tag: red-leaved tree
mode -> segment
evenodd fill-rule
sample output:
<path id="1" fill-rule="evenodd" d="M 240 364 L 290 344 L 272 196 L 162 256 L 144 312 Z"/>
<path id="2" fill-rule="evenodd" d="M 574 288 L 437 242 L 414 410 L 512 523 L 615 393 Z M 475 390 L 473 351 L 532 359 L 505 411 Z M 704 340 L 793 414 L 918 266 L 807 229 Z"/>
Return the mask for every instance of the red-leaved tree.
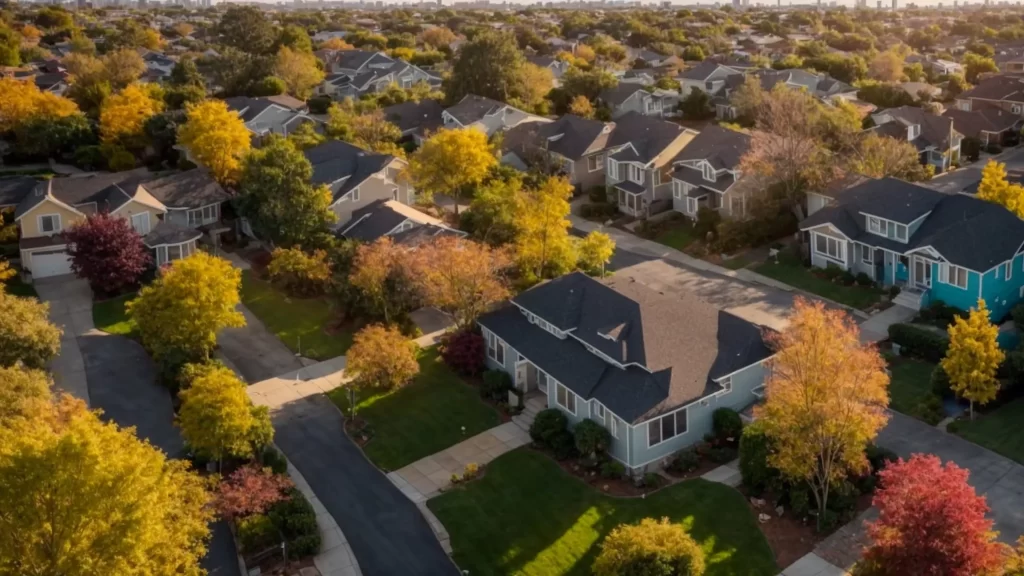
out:
<path id="1" fill-rule="evenodd" d="M 995 541 L 996 534 L 992 529 L 993 521 L 984 518 L 989 509 L 983 496 L 979 496 L 967 482 L 968 472 L 949 461 L 944 467 L 935 455 L 915 454 L 910 460 L 891 463 L 879 473 L 880 486 L 872 502 L 879 511 L 878 521 L 868 523 L 868 534 L 874 543 L 865 550 L 865 568 L 875 575 L 970 576 L 989 573 L 1001 566 L 1003 545 Z"/>
<path id="2" fill-rule="evenodd" d="M 132 228 L 127 219 L 105 213 L 91 214 L 86 220 L 72 227 L 65 232 L 73 272 L 80 277 L 86 279 L 95 292 L 108 295 L 117 294 L 137 284 L 151 262 L 151 255 L 143 243 L 141 236 Z"/>
<path id="3" fill-rule="evenodd" d="M 274 504 L 288 498 L 287 492 L 294 485 L 289 478 L 273 473 L 268 469 L 252 464 L 237 469 L 218 486 L 215 504 L 218 512 L 225 518 L 232 519 L 265 512 Z"/>

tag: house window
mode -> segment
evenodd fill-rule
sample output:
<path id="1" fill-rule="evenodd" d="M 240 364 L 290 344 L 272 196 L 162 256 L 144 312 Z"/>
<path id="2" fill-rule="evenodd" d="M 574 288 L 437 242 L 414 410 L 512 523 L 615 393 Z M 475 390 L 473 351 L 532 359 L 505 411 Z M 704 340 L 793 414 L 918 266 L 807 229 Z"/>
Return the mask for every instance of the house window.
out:
<path id="1" fill-rule="evenodd" d="M 690 197 L 686 197 L 686 207 L 687 213 L 695 215 L 698 211 L 698 199 Z"/>
<path id="2" fill-rule="evenodd" d="M 613 438 L 617 439 L 619 438 L 618 427 L 618 419 L 613 415 L 609 415 L 609 427 L 611 434 Z"/>
<path id="3" fill-rule="evenodd" d="M 142 212 L 131 216 L 131 226 L 135 231 L 144 236 L 150 232 L 150 216 L 148 212 Z"/>
<path id="4" fill-rule="evenodd" d="M 841 240 L 827 236 L 815 234 L 815 251 L 819 254 L 838 261 L 845 262 L 844 248 L 845 242 Z"/>
<path id="5" fill-rule="evenodd" d="M 884 234 L 881 221 L 878 217 L 868 216 L 868 231 L 877 234 Z"/>
<path id="6" fill-rule="evenodd" d="M 867 264 L 873 264 L 873 247 L 866 245 L 861 245 L 861 262 Z"/>
<path id="7" fill-rule="evenodd" d="M 1009 261 L 1005 264 L 1005 269 L 1004 280 L 1010 280 L 1012 277 L 1012 261 L 1013 260 Z"/>
<path id="8" fill-rule="evenodd" d="M 587 161 L 588 171 L 592 172 L 600 170 L 604 164 L 604 156 L 600 154 L 589 156 Z"/>
<path id="9" fill-rule="evenodd" d="M 210 205 L 199 209 L 189 210 L 187 214 L 189 226 L 198 226 L 216 221 L 218 217 L 218 205 Z"/>
<path id="10" fill-rule="evenodd" d="M 644 180 L 643 169 L 639 166 L 635 164 L 629 164 L 629 180 L 635 183 L 639 184 L 643 184 Z"/>
<path id="11" fill-rule="evenodd" d="M 607 163 L 607 170 L 608 174 L 611 178 L 616 180 L 619 178 L 618 173 L 618 164 L 616 161 L 609 159 Z"/>
<path id="12" fill-rule="evenodd" d="M 915 124 L 910 126 L 909 129 L 908 139 L 913 140 L 917 138 L 920 134 L 920 126 Z"/>
<path id="13" fill-rule="evenodd" d="M 504 366 L 505 354 L 505 344 L 492 333 L 489 332 L 487 342 L 487 351 L 488 357 L 500 364 Z"/>
<path id="14" fill-rule="evenodd" d="M 906 241 L 908 236 L 908 226 L 900 224 L 895 224 L 895 235 L 897 239 L 902 241 Z"/>
<path id="15" fill-rule="evenodd" d="M 53 214 L 51 215 L 45 215 L 39 216 L 39 229 L 42 234 L 53 234 L 61 232 L 61 218 L 59 214 Z"/>
<path id="16" fill-rule="evenodd" d="M 648 448 L 652 447 L 687 432 L 688 409 L 683 409 L 673 413 L 652 420 L 648 422 Z"/>
<path id="17" fill-rule="evenodd" d="M 683 198 L 683 184 L 677 180 L 673 180 L 672 185 L 673 193 L 673 197 L 678 200 Z"/>
<path id="18" fill-rule="evenodd" d="M 1024 106 L 1023 108 L 1021 104 L 1013 104 L 1012 107 L 1012 112 L 1016 114 L 1021 114 L 1024 110 Z"/>
<path id="19" fill-rule="evenodd" d="M 703 175 L 704 179 L 712 182 L 716 181 L 716 174 L 714 170 L 709 163 L 705 162 L 701 164 L 702 166 Z"/>
<path id="20" fill-rule="evenodd" d="M 576 413 L 576 395 L 559 382 L 556 387 L 556 400 L 557 404 L 569 412 L 575 415 Z"/>
<path id="21" fill-rule="evenodd" d="M 731 393 L 732 387 L 731 375 L 723 378 L 719 380 L 719 384 L 723 387 L 723 390 L 725 394 Z"/>
<path id="22" fill-rule="evenodd" d="M 600 421 L 604 421 L 606 418 L 606 412 L 605 407 L 601 404 L 595 400 L 594 405 L 595 410 L 594 414 Z"/>
<path id="23" fill-rule="evenodd" d="M 734 216 L 743 216 L 745 212 L 744 206 L 745 198 L 741 196 L 731 196 L 730 199 L 730 214 Z"/>
<path id="24" fill-rule="evenodd" d="M 968 273 L 966 269 L 961 267 L 949 264 L 942 264 L 942 278 L 945 283 L 964 289 L 968 288 Z"/>

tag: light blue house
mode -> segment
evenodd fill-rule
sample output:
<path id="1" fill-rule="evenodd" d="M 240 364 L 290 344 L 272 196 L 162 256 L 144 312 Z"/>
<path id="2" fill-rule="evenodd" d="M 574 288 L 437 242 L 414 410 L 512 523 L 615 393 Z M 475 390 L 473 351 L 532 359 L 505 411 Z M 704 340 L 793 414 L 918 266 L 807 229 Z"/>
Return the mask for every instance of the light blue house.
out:
<path id="1" fill-rule="evenodd" d="M 976 305 L 979 298 L 985 300 L 994 322 L 1003 319 L 1024 296 L 1024 221 L 1001 206 L 964 194 L 948 194 L 892 178 L 865 181 L 834 196 L 827 205 L 810 215 L 800 226 L 809 236 L 811 264 L 820 267 L 836 266 L 857 273 L 864 273 L 883 286 L 899 286 L 902 290 L 895 302 L 916 309 L 938 301 L 966 310 Z"/>
<path id="2" fill-rule="evenodd" d="M 635 475 L 657 465 L 676 452 L 699 441 L 712 430 L 712 413 L 721 406 L 741 410 L 756 402 L 764 392 L 765 362 L 771 355 L 759 327 L 721 310 L 689 293 L 668 297 L 624 276 L 601 282 L 577 272 L 526 290 L 503 307 L 479 318 L 486 343 L 487 366 L 508 372 L 517 388 L 529 394 L 545 394 L 548 407 L 563 409 L 572 424 L 588 418 L 605 426 L 613 437 L 609 453 Z"/>

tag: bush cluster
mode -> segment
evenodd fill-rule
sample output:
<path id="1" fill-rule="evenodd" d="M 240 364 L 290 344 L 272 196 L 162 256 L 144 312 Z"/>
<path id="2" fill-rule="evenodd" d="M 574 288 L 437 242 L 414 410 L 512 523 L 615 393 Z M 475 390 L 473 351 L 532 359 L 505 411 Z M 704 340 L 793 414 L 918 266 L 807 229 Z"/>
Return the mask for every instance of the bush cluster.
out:
<path id="1" fill-rule="evenodd" d="M 327 254 L 324 250 L 316 250 L 310 253 L 305 252 L 299 247 L 292 248 L 277 248 L 272 252 L 271 260 L 266 270 L 271 281 L 282 288 L 288 294 L 301 297 L 309 297 L 323 294 L 327 289 L 332 276 Z"/>
<path id="2" fill-rule="evenodd" d="M 467 329 L 445 335 L 439 345 L 440 354 L 445 364 L 458 374 L 465 376 L 476 376 L 483 371 L 485 364 L 485 342 L 483 336 L 475 330 Z"/>
<path id="3" fill-rule="evenodd" d="M 480 390 L 481 396 L 486 400 L 494 402 L 502 402 L 506 400 L 508 391 L 513 389 L 511 378 L 506 372 L 499 370 L 488 370 L 483 373 L 482 384 Z"/>
<path id="4" fill-rule="evenodd" d="M 310 504 L 299 490 L 292 488 L 288 494 L 288 498 L 275 504 L 264 514 L 254 514 L 236 521 L 236 529 L 243 552 L 247 554 L 254 554 L 280 545 L 282 535 L 285 541 L 289 558 L 302 558 L 312 556 L 319 552 L 321 541 L 320 533 L 316 523 L 315 512 Z"/>
<path id="5" fill-rule="evenodd" d="M 890 340 L 901 347 L 901 355 L 917 357 L 935 363 L 940 362 L 945 356 L 949 345 L 949 341 L 946 335 L 918 326 L 903 323 L 890 326 L 888 331 Z"/>

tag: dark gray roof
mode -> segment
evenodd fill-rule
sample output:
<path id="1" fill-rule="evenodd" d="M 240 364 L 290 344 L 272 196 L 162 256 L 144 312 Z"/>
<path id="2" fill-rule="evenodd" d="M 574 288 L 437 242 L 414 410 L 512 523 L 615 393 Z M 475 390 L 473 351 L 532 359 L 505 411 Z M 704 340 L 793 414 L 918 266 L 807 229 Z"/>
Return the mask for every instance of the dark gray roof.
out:
<path id="1" fill-rule="evenodd" d="M 343 229 L 343 234 L 346 238 L 368 242 L 372 242 L 384 236 L 409 218 L 405 215 L 397 212 L 386 205 L 387 200 L 377 200 L 364 207 L 353 211 L 349 227 Z"/>
<path id="2" fill-rule="evenodd" d="M 396 244 L 401 244 L 407 246 L 416 246 L 431 241 L 436 238 L 446 236 L 463 237 L 467 235 L 464 232 L 450 228 L 437 226 L 432 224 L 423 224 L 391 235 L 391 237 Z"/>
<path id="3" fill-rule="evenodd" d="M 384 108 L 383 112 L 386 119 L 397 126 L 404 133 L 411 131 L 423 132 L 437 129 L 443 126 L 442 112 L 445 110 L 439 101 L 431 99 L 424 99 L 419 102 L 409 101 Z"/>
<path id="4" fill-rule="evenodd" d="M 349 143 L 337 140 L 330 140 L 303 152 L 313 169 L 312 184 L 330 184 L 347 177 L 343 185 L 334 191 L 334 199 L 336 200 L 369 177 L 385 168 L 394 157 L 390 155 L 371 153 Z"/>
<path id="5" fill-rule="evenodd" d="M 852 240 L 902 253 L 929 245 L 951 263 L 979 272 L 984 272 L 1012 258 L 1024 242 L 1024 222 L 1002 206 L 962 194 L 947 194 L 891 178 L 870 180 L 843 193 L 839 204 L 820 210 L 806 219 L 800 226 L 804 230 L 827 223 L 831 224 Z M 929 213 L 905 244 L 866 232 L 866 219 L 862 213 L 868 213 L 905 223 L 915 219 L 912 214 L 923 215 Z"/>
<path id="6" fill-rule="evenodd" d="M 141 186 L 163 204 L 169 208 L 196 208 L 228 201 L 231 197 L 217 181 L 204 169 L 197 168 L 190 170 L 143 182 Z"/>
<path id="7" fill-rule="evenodd" d="M 705 193 L 708 191 L 715 191 L 719 193 L 725 193 L 736 182 L 735 175 L 728 173 L 718 176 L 714 182 L 705 179 L 702 170 L 684 166 L 679 166 L 672 172 L 672 177 L 697 187 L 706 188 Z"/>
<path id="8" fill-rule="evenodd" d="M 960 94 L 957 98 L 962 99 L 978 98 L 986 100 L 1019 102 L 1024 103 L 1024 78 L 1006 75 L 998 75 L 983 80 L 975 87 Z"/>
<path id="9" fill-rule="evenodd" d="M 645 193 L 646 189 L 644 185 L 635 183 L 635 182 L 628 180 L 624 180 L 614 184 L 615 187 L 624 191 L 634 194 L 638 194 Z"/>
<path id="10" fill-rule="evenodd" d="M 684 128 L 676 124 L 631 111 L 618 118 L 615 127 L 609 139 L 608 147 L 613 148 L 627 144 L 631 144 L 642 162 L 647 163 L 652 161 L 680 136 L 685 133 Z"/>
<path id="11" fill-rule="evenodd" d="M 562 340 L 534 325 L 516 308 L 506 307 L 481 317 L 480 324 L 491 330 L 538 367 L 586 399 L 595 398 L 629 423 L 639 422 L 697 400 L 719 389 L 713 381 L 770 356 L 759 327 L 720 310 L 689 292 L 668 297 L 624 276 L 601 282 L 580 273 L 573 273 L 527 290 L 516 297 L 512 302 L 573 335 Z M 625 367 L 620 368 L 585 349 L 587 344 Z"/>
<path id="12" fill-rule="evenodd" d="M 10 176 L 8 177 L 0 177 L 0 207 L 16 206 L 35 189 L 38 180 L 29 176 Z"/>
<path id="13" fill-rule="evenodd" d="M 896 108 L 886 109 L 875 114 L 875 116 L 890 115 L 893 119 L 893 123 L 903 127 L 903 131 L 896 130 L 895 134 L 888 134 L 884 129 L 880 132 L 904 140 L 908 139 L 907 129 L 912 125 L 920 125 L 920 134 L 913 142 L 921 151 L 931 145 L 941 150 L 945 150 L 950 147 L 953 125 L 953 120 L 949 117 L 932 114 L 918 107 L 912 106 L 904 106 Z M 889 123 L 881 125 L 883 129 Z M 902 133 L 902 138 L 898 137 Z"/>
<path id="14" fill-rule="evenodd" d="M 471 94 L 468 94 L 456 104 L 445 110 L 456 119 L 460 123 L 465 126 L 481 120 L 486 116 L 495 113 L 508 105 L 504 103 L 484 97 Z"/>
<path id="15" fill-rule="evenodd" d="M 741 159 L 748 149 L 751 136 L 715 125 L 710 125 L 705 128 L 686 145 L 675 158 L 673 162 L 704 160 L 708 161 L 716 170 L 735 170 L 739 165 Z"/>
<path id="16" fill-rule="evenodd" d="M 683 71 L 678 76 L 684 79 L 704 81 L 723 65 L 718 62 L 711 60 L 706 60 L 693 67 Z"/>
<path id="17" fill-rule="evenodd" d="M 503 147 L 506 151 L 525 152 L 536 149 L 545 149 L 575 161 L 588 154 L 604 149 L 614 125 L 595 120 L 584 119 L 578 116 L 567 114 L 552 122 L 531 122 L 523 123 L 508 130 L 503 141 Z"/>
<path id="18" fill-rule="evenodd" d="M 646 92 L 642 86 L 635 84 L 625 83 L 621 83 L 615 87 L 603 90 L 599 95 L 599 99 L 614 108 L 620 106 L 631 97 L 638 92 Z"/>
<path id="19" fill-rule="evenodd" d="M 996 107 L 981 107 L 972 111 L 968 111 L 952 108 L 943 112 L 943 116 L 951 118 L 955 130 L 967 137 L 980 138 L 982 131 L 997 133 L 1015 128 L 1021 121 L 1021 116 Z"/>
<path id="20" fill-rule="evenodd" d="M 340 68 L 357 70 L 371 61 L 370 60 L 379 55 L 379 53 L 374 51 L 354 50 L 337 51 L 334 55 L 334 62 Z"/>
<path id="21" fill-rule="evenodd" d="M 181 244 L 193 240 L 199 239 L 203 234 L 200 230 L 192 229 L 173 224 L 161 219 L 143 239 L 144 244 L 148 247 L 152 248 L 163 245 L 168 245 Z"/>

